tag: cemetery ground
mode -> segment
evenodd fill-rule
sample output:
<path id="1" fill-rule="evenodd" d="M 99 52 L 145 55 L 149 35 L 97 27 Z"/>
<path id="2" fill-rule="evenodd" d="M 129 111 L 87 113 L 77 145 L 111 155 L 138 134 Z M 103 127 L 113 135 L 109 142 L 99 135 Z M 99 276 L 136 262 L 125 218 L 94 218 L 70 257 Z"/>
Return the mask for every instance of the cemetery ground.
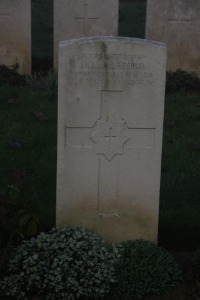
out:
<path id="1" fill-rule="evenodd" d="M 8 75 L 1 66 L 1 73 L 0 100 L 0 118 L 1 122 L 0 131 L 1 136 L 0 147 L 1 182 L 0 187 L 1 204 L 0 208 L 1 234 L 1 263 L 7 259 L 3 254 L 10 241 L 15 245 L 21 240 L 21 235 L 28 237 L 42 231 L 49 231 L 55 224 L 56 174 L 57 109 L 57 100 L 55 76 L 50 72 L 45 78 L 33 76 L 23 81 L 21 77 L 15 76 L 13 72 Z M 167 90 L 172 92 L 166 92 L 162 163 L 161 189 L 160 196 L 159 237 L 158 244 L 168 250 L 175 258 L 182 268 L 185 278 L 185 282 L 166 296 L 147 297 L 143 299 L 200 299 L 199 281 L 194 276 L 193 263 L 199 247 L 200 221 L 199 215 L 200 207 L 199 199 L 200 189 L 199 183 L 200 147 L 199 131 L 200 127 L 200 105 L 199 92 L 194 92 L 183 89 L 188 84 L 181 85 L 178 92 L 173 91 L 173 84 L 175 80 L 178 89 L 178 82 L 175 75 L 171 83 L 168 75 Z M 182 73 L 182 78 L 187 75 L 178 71 L 179 80 Z"/>
<path id="2" fill-rule="evenodd" d="M 28 237 L 37 233 L 50 230 L 55 224 L 56 180 L 57 124 L 57 103 L 56 76 L 49 71 L 46 78 L 33 76 L 25 80 L 14 73 L 6 72 L 4 68 L 0 67 L 0 178 L 0 237 L 1 254 L 0 259 L 1 263 L 0 278 L 3 277 L 10 246 L 21 242 L 21 235 Z M 168 77 L 166 94 L 162 160 L 162 167 L 160 200 L 159 233 L 158 245 L 163 247 L 170 252 L 182 269 L 184 277 L 184 282 L 165 296 L 148 296 L 142 299 L 147 300 L 195 300 L 200 299 L 200 290 L 199 277 L 195 277 L 193 264 L 196 258 L 199 246 L 200 224 L 199 212 L 200 208 L 199 196 L 200 190 L 199 180 L 200 176 L 199 170 L 200 162 L 200 139 L 199 135 L 200 123 L 200 92 L 196 88 L 195 78 L 187 77 L 184 73 L 178 72 L 176 76 Z M 39 51 L 40 38 L 33 34 L 34 43 L 39 45 L 33 51 L 33 61 L 36 71 L 40 70 L 42 64 L 47 69 L 53 57 L 47 48 L 51 34 L 50 28 L 52 20 L 47 17 L 47 23 L 42 21 L 40 23 L 35 20 L 34 30 L 41 34 L 37 26 L 42 27 L 48 23 L 46 30 L 48 34 L 48 41 L 43 43 Z M 144 1 L 139 1 L 135 4 L 124 0 L 121 4 L 120 20 L 121 24 L 120 29 L 122 35 L 133 36 L 132 26 L 124 26 L 123 21 L 127 20 L 127 15 L 130 11 L 130 24 L 132 20 L 130 7 L 134 8 L 134 12 L 140 21 L 144 18 Z M 50 9 L 46 2 L 52 3 L 53 0 L 35 1 L 35 12 L 40 20 L 47 16 Z M 139 32 L 133 35 L 142 38 L 144 34 L 144 26 L 137 26 Z M 110 295 L 103 300 L 115 300 L 114 296 Z M 44 9 L 39 9 L 42 4 Z M 190 86 L 187 91 L 188 82 Z"/>
<path id="3" fill-rule="evenodd" d="M 0 214 L 1 228 L 1 260 L 10 238 L 13 245 L 19 242 L 21 235 L 28 237 L 42 231 L 49 231 L 55 224 L 56 174 L 57 109 L 56 78 L 51 72 L 45 78 L 33 76 L 27 77 L 25 81 L 20 77 L 11 72 L 6 73 L 5 68 L 1 67 L 0 106 L 0 118 L 1 122 L 0 131 L 1 136 L 0 149 L 1 180 L 0 184 L 1 206 Z M 180 84 L 179 91 L 174 92 L 173 82 L 177 80 L 175 75 L 172 82 L 168 75 L 165 109 L 162 163 L 161 190 L 160 195 L 159 237 L 158 244 L 168 250 L 175 258 L 182 268 L 185 278 L 185 282 L 169 295 L 164 297 L 153 297 L 144 299 L 200 299 L 199 280 L 194 279 L 193 264 L 199 247 L 200 221 L 199 215 L 200 207 L 199 199 L 200 189 L 199 183 L 200 147 L 199 131 L 200 127 L 200 103 L 199 92 L 188 91 L 183 89 L 188 83 Z M 178 71 L 178 78 L 186 76 L 184 72 Z"/>

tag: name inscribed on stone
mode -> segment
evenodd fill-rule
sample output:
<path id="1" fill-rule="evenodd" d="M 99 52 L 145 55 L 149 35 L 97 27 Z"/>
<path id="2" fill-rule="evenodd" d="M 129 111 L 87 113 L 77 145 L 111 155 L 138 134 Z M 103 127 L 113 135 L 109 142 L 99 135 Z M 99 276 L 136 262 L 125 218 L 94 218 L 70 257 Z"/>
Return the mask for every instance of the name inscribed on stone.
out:
<path id="1" fill-rule="evenodd" d="M 106 55 L 102 52 L 98 53 L 90 54 L 81 54 L 78 58 L 79 63 L 77 65 L 78 71 L 73 71 L 70 77 L 69 81 L 69 85 L 86 86 L 98 86 L 102 87 L 119 84 L 124 86 L 143 85 L 149 85 L 153 84 L 153 73 L 147 70 L 144 60 L 146 58 L 145 55 L 139 54 L 117 53 L 113 53 Z"/>

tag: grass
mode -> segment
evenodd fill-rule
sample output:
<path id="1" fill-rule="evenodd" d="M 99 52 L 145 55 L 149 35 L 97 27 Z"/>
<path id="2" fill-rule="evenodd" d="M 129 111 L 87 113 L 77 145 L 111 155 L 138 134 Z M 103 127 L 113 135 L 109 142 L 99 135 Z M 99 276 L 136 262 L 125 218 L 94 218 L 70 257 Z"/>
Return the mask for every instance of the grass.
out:
<path id="1" fill-rule="evenodd" d="M 56 181 L 56 150 L 57 128 L 57 101 L 50 93 L 42 92 L 35 92 L 21 88 L 1 86 L 0 91 L 0 137 L 0 187 L 3 188 L 10 183 L 10 173 L 13 168 L 18 168 L 25 177 L 24 196 L 39 213 L 41 221 L 41 230 L 50 229 L 55 223 Z M 199 181 L 200 177 L 199 169 L 200 165 L 200 116 L 199 95 L 190 94 L 186 95 L 180 93 L 171 95 L 166 97 L 163 145 L 162 168 L 160 200 L 159 243 L 167 248 L 182 248 L 187 249 L 199 246 L 200 221 L 199 215 L 200 207 L 199 197 L 200 193 Z M 39 70 L 41 66 L 51 67 L 52 47 L 46 45 L 52 45 L 52 0 L 33 1 L 33 59 L 35 63 L 35 70 Z M 137 1 L 132 3 L 120 2 L 120 11 L 119 34 L 128 36 L 144 37 L 145 12 L 145 1 Z M 43 112 L 49 119 L 45 122 L 40 121 L 30 112 L 33 110 Z M 22 144 L 21 149 L 12 148 L 8 143 L 14 140 Z M 17 98 L 19 104 L 9 104 L 8 99 L 13 96 Z M 39 30 L 40 26 L 44 31 Z"/>
<path id="2" fill-rule="evenodd" d="M 190 246 L 195 247 L 199 242 L 200 224 L 199 213 L 200 205 L 199 201 L 200 187 L 199 183 L 200 175 L 199 171 L 200 163 L 200 139 L 199 135 L 200 125 L 200 106 L 199 95 L 172 95 L 166 98 L 165 111 L 165 121 L 163 141 L 162 172 L 161 183 L 160 206 L 160 222 L 159 226 L 160 234 L 160 242 L 165 244 L 172 245 L 175 243 L 181 247 L 190 241 Z"/>
<path id="3" fill-rule="evenodd" d="M 28 91 L 24 89 L 5 87 L 0 87 L 0 121 L 1 119 L 0 134 L 1 137 L 0 142 L 0 179 L 1 177 L 0 186 L 3 188 L 12 182 L 10 176 L 13 169 L 17 169 L 20 173 L 25 175 L 23 191 L 25 199 L 30 202 L 33 209 L 39 212 L 40 217 L 43 229 L 52 227 L 55 222 L 55 209 L 56 175 L 56 143 L 57 105 L 56 100 L 52 101 L 50 93 L 43 93 Z M 44 113 L 49 119 L 45 122 L 39 121 L 32 113 L 32 111 L 39 111 Z M 11 97 L 16 97 L 17 104 L 9 104 L 7 100 Z M 21 149 L 12 146 L 8 143 L 16 141 L 21 145 Z"/>

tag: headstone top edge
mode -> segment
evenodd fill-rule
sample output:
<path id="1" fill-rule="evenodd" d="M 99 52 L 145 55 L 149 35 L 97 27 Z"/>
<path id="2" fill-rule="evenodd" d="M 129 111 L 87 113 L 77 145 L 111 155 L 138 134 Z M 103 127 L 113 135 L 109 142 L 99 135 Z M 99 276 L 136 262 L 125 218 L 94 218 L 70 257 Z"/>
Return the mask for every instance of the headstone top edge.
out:
<path id="1" fill-rule="evenodd" d="M 134 43 L 134 42 L 138 44 L 146 44 L 154 46 L 158 46 L 162 48 L 166 48 L 166 45 L 163 43 L 146 39 L 133 38 L 129 37 L 110 36 L 97 36 L 95 37 L 87 37 L 75 39 L 72 39 L 64 41 L 59 42 L 59 46 L 60 48 L 71 45 L 87 43 L 103 41 L 104 42 L 116 41 Z"/>

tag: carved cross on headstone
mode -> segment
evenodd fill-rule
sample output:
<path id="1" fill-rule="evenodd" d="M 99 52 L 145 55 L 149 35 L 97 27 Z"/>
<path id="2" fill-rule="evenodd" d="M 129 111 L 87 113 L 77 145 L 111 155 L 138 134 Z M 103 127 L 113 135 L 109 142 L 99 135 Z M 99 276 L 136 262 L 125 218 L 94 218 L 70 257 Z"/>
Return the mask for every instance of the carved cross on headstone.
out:
<path id="1" fill-rule="evenodd" d="M 175 24 L 177 27 L 177 46 L 180 46 L 181 34 L 181 25 L 183 24 L 187 24 L 187 23 L 192 21 L 191 18 L 185 17 L 183 13 L 182 14 L 183 9 L 182 5 L 182 1 L 180 0 L 178 3 L 178 12 L 176 17 L 171 19 L 168 19 L 168 20 L 171 24 Z"/>
<path id="2" fill-rule="evenodd" d="M 111 127 L 109 127 L 109 131 L 108 135 L 105 135 L 104 138 L 107 139 L 108 139 L 109 145 L 109 149 L 111 146 L 112 139 L 114 139 L 118 136 L 112 134 L 113 128 Z"/>
<path id="3" fill-rule="evenodd" d="M 88 23 L 92 21 L 97 20 L 98 18 L 93 16 L 89 16 L 88 12 L 88 8 L 89 4 L 88 3 L 84 3 L 84 14 L 83 16 L 75 17 L 73 18 L 76 20 L 80 20 L 84 21 L 84 36 L 87 37 L 89 33 L 88 32 Z"/>
<path id="4" fill-rule="evenodd" d="M 135 141 L 135 132 L 140 131 L 140 136 L 144 137 L 143 140 L 144 141 L 140 148 L 146 148 L 146 149 L 154 147 L 154 138 L 155 128 L 131 128 L 127 126 L 126 122 L 121 115 L 122 112 L 121 101 L 123 91 L 111 91 L 107 90 L 105 91 L 101 91 L 101 109 L 99 118 L 92 127 L 77 127 L 65 126 L 65 146 L 66 150 L 90 151 L 96 154 L 98 161 L 98 179 L 97 214 L 101 216 L 118 216 L 119 179 L 120 169 L 120 161 L 122 156 L 125 155 L 125 145 L 130 142 L 126 149 L 133 150 Z M 110 175 L 111 179 L 109 183 L 105 180 L 103 171 Z M 75 138 L 77 132 L 77 136 L 86 136 L 86 140 L 82 141 Z M 92 146 L 91 140 L 95 144 Z M 112 207 L 112 211 L 110 211 L 110 207 Z"/>
<path id="5" fill-rule="evenodd" d="M 101 115 L 101 119 L 97 121 L 95 127 L 94 125 L 94 130 L 90 138 L 96 145 L 96 154 L 99 155 L 104 155 L 108 161 L 112 160 L 112 158 L 116 155 L 122 155 L 124 151 L 124 146 L 125 142 L 129 139 L 125 134 L 125 123 L 122 119 L 120 120 L 112 120 L 110 119 L 106 121 L 102 120 L 102 116 Z"/>

